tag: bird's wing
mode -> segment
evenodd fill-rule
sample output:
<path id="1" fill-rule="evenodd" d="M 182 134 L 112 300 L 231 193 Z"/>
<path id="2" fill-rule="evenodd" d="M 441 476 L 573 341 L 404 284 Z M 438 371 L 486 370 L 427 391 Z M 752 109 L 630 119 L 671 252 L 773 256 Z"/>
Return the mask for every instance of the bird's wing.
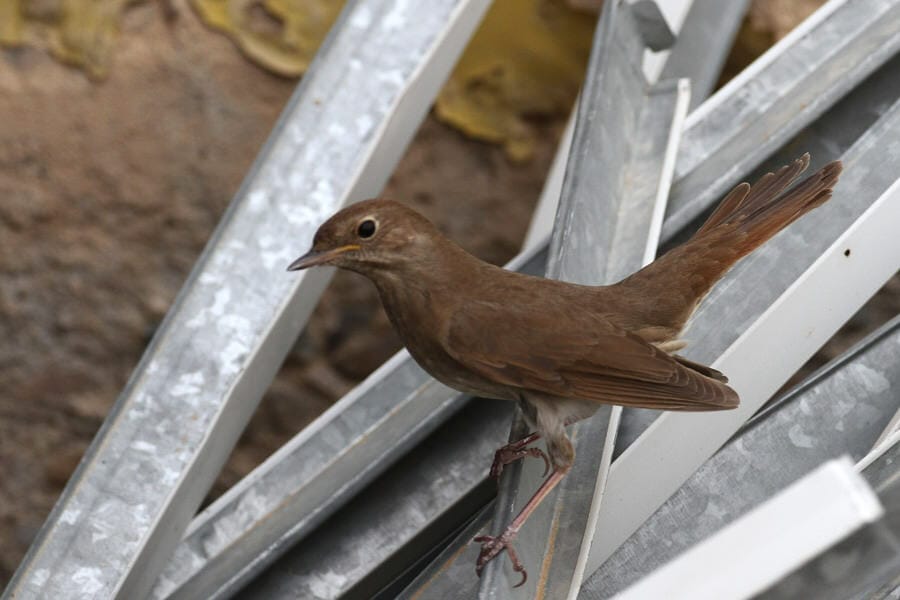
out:
<path id="1" fill-rule="evenodd" d="M 445 350 L 459 363 L 481 376 L 499 384 L 560 397 L 628 406 L 669 410 L 694 411 L 728 409 L 738 406 L 737 393 L 722 382 L 703 375 L 679 362 L 665 352 L 611 323 L 601 315 L 587 313 L 554 315 L 499 303 L 475 301 L 465 304 L 450 317 L 444 337 Z"/>

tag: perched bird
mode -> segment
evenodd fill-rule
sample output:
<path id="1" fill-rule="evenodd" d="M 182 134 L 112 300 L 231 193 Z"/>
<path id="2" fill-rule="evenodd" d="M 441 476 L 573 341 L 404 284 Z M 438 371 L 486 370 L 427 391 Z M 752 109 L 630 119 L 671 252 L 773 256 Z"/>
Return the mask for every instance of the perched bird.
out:
<path id="1" fill-rule="evenodd" d="M 476 538 L 482 545 L 476 571 L 505 549 L 524 584 L 527 575 L 511 544 L 527 517 L 572 467 L 576 455 L 564 427 L 593 414 L 603 404 L 683 411 L 723 410 L 738 407 L 738 396 L 722 373 L 673 353 L 685 345 L 677 336 L 706 293 L 735 263 L 805 213 L 828 200 L 841 172 L 841 162 L 832 162 L 789 191 L 785 191 L 809 165 L 808 154 L 775 172 L 765 175 L 751 187 L 744 182 L 733 189 L 691 239 L 620 282 L 607 286 L 585 286 L 510 272 L 481 261 L 441 234 L 433 224 L 410 208 L 389 200 L 368 200 L 342 209 L 318 228 L 310 251 L 290 265 L 290 271 L 326 264 L 358 272 L 374 282 L 387 314 L 414 359 L 430 374 L 448 386 L 477 396 L 518 401 L 533 433 L 498 450 L 491 471 L 496 476 L 504 465 L 528 455 L 544 458 L 553 471 L 501 536 Z M 547 454 L 528 445 L 541 437 L 546 441 Z"/>

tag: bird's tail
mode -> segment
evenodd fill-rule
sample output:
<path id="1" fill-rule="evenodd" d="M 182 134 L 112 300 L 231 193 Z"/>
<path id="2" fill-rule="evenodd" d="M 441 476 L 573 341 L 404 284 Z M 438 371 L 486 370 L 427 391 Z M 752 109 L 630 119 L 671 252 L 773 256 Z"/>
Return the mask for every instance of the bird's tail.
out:
<path id="1" fill-rule="evenodd" d="M 724 199 L 688 243 L 701 242 L 706 238 L 728 238 L 737 254 L 735 261 L 751 252 L 804 214 L 826 202 L 831 196 L 842 169 L 841 161 L 831 162 L 787 192 L 783 193 L 807 168 L 810 160 L 809 154 L 805 154 L 790 165 L 784 166 L 775 173 L 769 173 L 760 178 L 753 186 L 743 183 L 735 187 Z"/>
<path id="2" fill-rule="evenodd" d="M 620 285 L 634 287 L 640 297 L 667 298 L 663 303 L 647 309 L 655 313 L 651 322 L 668 324 L 672 330 L 679 331 L 699 302 L 719 279 L 738 261 L 804 214 L 826 202 L 830 197 L 842 169 L 840 161 L 830 163 L 791 189 L 785 191 L 808 167 L 809 155 L 805 154 L 792 163 L 762 177 L 753 186 L 743 183 L 735 187 L 723 200 L 693 237 L 625 280 Z"/>

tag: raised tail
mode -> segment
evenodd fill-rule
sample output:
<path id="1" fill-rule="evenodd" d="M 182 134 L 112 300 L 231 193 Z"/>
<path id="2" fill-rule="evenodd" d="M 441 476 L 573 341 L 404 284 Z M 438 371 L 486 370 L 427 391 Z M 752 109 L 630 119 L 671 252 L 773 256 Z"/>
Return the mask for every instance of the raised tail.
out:
<path id="1" fill-rule="evenodd" d="M 805 154 L 792 163 L 762 177 L 753 186 L 743 183 L 735 187 L 723 200 L 693 237 L 681 246 L 675 248 L 619 284 L 633 289 L 638 294 L 630 297 L 654 298 L 654 305 L 647 307 L 646 322 L 677 333 L 709 290 L 734 264 L 804 214 L 826 202 L 831 196 L 842 169 L 840 161 L 830 163 L 791 189 L 785 191 L 808 167 L 809 155 Z"/>
<path id="2" fill-rule="evenodd" d="M 735 246 L 740 258 L 749 253 L 807 212 L 821 205 L 831 198 L 832 192 L 842 170 L 841 161 L 831 162 L 786 193 L 781 193 L 807 169 L 810 159 L 809 154 L 805 154 L 789 165 L 783 167 L 775 173 L 769 173 L 760 178 L 752 187 L 746 183 L 739 184 L 723 200 L 702 226 L 686 245 L 707 237 L 726 237 Z"/>

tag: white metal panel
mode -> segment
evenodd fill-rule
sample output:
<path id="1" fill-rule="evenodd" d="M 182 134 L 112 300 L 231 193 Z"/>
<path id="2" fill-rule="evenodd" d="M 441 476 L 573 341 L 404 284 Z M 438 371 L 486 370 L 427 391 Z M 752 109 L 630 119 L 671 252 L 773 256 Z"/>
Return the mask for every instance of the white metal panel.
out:
<path id="1" fill-rule="evenodd" d="M 858 472 L 849 458 L 845 457 L 828 462 L 774 496 L 758 507 L 626 590 L 615 596 L 615 600 L 657 600 L 661 598 L 693 600 L 742 600 L 762 591 L 804 563 L 863 525 L 877 520 L 885 512 L 876 495 Z"/>

